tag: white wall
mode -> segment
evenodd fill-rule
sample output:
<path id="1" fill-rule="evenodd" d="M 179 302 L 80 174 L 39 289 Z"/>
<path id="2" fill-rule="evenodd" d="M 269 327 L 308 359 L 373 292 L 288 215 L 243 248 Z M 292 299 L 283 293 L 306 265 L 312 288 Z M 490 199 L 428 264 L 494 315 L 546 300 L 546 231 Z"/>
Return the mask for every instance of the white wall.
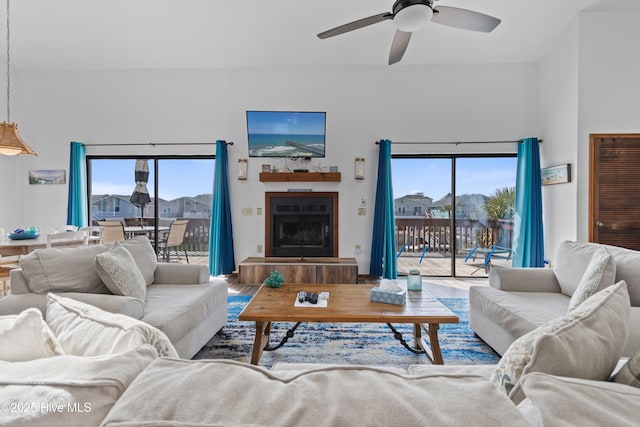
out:
<path id="1" fill-rule="evenodd" d="M 579 169 L 578 203 L 577 207 L 578 221 L 578 239 L 586 241 L 588 237 L 588 187 L 589 133 L 640 133 L 640 50 L 638 41 L 640 40 L 640 10 L 620 10 L 582 13 L 579 18 L 579 81 L 578 162 L 584 166 Z"/>
<path id="2" fill-rule="evenodd" d="M 538 114 L 540 122 L 540 135 L 544 140 L 540 147 L 541 157 L 541 168 L 566 163 L 571 164 L 573 178 L 570 183 L 546 186 L 542 187 L 545 249 L 545 256 L 553 265 L 556 249 L 562 240 L 577 240 L 577 216 L 569 214 L 577 211 L 577 191 L 578 185 L 575 175 L 582 167 L 578 162 L 577 148 L 578 144 L 578 25 L 576 19 L 538 64 Z"/>
<path id="3" fill-rule="evenodd" d="M 363 245 L 358 258 L 361 274 L 368 274 L 377 156 L 376 139 L 387 138 L 397 141 L 457 141 L 508 140 L 537 135 L 537 79 L 535 65 L 496 64 L 492 65 L 449 65 L 422 67 L 383 67 L 204 70 L 73 71 L 19 70 L 14 74 L 15 118 L 20 124 L 22 137 L 39 153 L 38 157 L 22 156 L 17 159 L 2 159 L 0 177 L 4 182 L 16 181 L 17 191 L 13 192 L 2 186 L 0 190 L 0 222 L 8 228 L 35 224 L 47 229 L 66 220 L 67 186 L 28 186 L 26 175 L 29 169 L 68 169 L 69 141 L 89 143 L 206 142 L 224 139 L 236 142 L 229 152 L 232 173 L 238 158 L 247 157 L 245 111 L 249 109 L 327 110 L 327 154 L 321 165 L 337 165 L 342 173 L 342 183 L 265 184 L 258 181 L 261 159 L 250 159 L 248 181 L 231 180 L 231 198 L 237 263 L 248 256 L 257 256 L 256 245 L 264 243 L 264 217 L 240 215 L 242 207 L 264 207 L 264 191 L 284 191 L 290 188 L 311 188 L 318 191 L 339 191 L 340 238 L 339 256 L 353 256 L 355 244 Z M 88 153 L 116 154 L 149 152 L 150 148 L 89 148 Z M 363 182 L 353 179 L 353 163 L 356 156 L 366 157 L 366 177 Z M 202 153 L 205 148 L 179 147 L 152 152 Z M 366 216 L 357 216 L 357 210 L 363 197 L 368 201 Z"/>

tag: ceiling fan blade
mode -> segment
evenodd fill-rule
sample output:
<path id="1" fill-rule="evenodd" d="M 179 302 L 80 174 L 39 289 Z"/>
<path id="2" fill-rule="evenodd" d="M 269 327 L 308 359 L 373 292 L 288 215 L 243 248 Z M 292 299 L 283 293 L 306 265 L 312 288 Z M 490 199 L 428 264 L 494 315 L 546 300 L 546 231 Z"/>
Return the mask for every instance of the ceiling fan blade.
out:
<path id="1" fill-rule="evenodd" d="M 395 64 L 401 60 L 408 46 L 412 33 L 403 31 L 397 30 L 394 37 L 391 48 L 389 58 L 389 65 Z"/>
<path id="2" fill-rule="evenodd" d="M 438 6 L 434 8 L 434 14 L 432 18 L 433 22 L 461 29 L 483 32 L 491 32 L 501 21 L 500 19 L 484 14 L 466 9 L 443 6 Z"/>
<path id="3" fill-rule="evenodd" d="M 393 19 L 393 14 L 387 12 L 375 15 L 345 24 L 326 31 L 322 32 L 317 35 L 320 39 L 324 39 L 362 28 L 371 25 L 381 22 L 385 20 Z"/>

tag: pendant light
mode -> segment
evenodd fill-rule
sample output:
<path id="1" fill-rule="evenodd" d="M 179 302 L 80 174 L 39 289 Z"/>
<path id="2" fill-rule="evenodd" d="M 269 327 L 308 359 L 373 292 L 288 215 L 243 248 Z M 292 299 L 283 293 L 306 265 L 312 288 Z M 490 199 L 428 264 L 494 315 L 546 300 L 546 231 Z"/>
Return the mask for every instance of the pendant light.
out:
<path id="1" fill-rule="evenodd" d="M 11 123 L 10 118 L 10 91 L 11 87 L 10 72 L 10 0 L 6 0 L 6 43 L 7 91 L 6 95 L 7 99 L 7 121 L 0 123 L 0 154 L 12 156 L 22 154 L 32 154 L 37 155 L 22 139 L 18 132 L 18 127 L 16 123 Z"/>

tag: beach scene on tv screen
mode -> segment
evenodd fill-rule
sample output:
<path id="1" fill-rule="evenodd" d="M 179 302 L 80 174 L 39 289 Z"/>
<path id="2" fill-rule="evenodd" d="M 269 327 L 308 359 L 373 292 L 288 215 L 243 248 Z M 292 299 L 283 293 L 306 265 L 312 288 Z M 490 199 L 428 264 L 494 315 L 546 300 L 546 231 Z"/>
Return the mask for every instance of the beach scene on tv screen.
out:
<path id="1" fill-rule="evenodd" d="M 299 112 L 247 111 L 248 146 L 250 157 L 325 157 L 325 112 Z"/>

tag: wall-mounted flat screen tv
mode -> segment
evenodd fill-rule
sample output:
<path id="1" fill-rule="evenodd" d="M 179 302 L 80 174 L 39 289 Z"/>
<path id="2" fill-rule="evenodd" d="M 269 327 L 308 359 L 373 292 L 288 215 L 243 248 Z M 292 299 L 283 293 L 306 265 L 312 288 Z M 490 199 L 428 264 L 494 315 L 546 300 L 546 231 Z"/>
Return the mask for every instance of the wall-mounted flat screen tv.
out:
<path id="1" fill-rule="evenodd" d="M 249 157 L 291 157 L 298 158 L 325 157 L 326 112 L 259 111 L 246 111 L 247 121 Z"/>

